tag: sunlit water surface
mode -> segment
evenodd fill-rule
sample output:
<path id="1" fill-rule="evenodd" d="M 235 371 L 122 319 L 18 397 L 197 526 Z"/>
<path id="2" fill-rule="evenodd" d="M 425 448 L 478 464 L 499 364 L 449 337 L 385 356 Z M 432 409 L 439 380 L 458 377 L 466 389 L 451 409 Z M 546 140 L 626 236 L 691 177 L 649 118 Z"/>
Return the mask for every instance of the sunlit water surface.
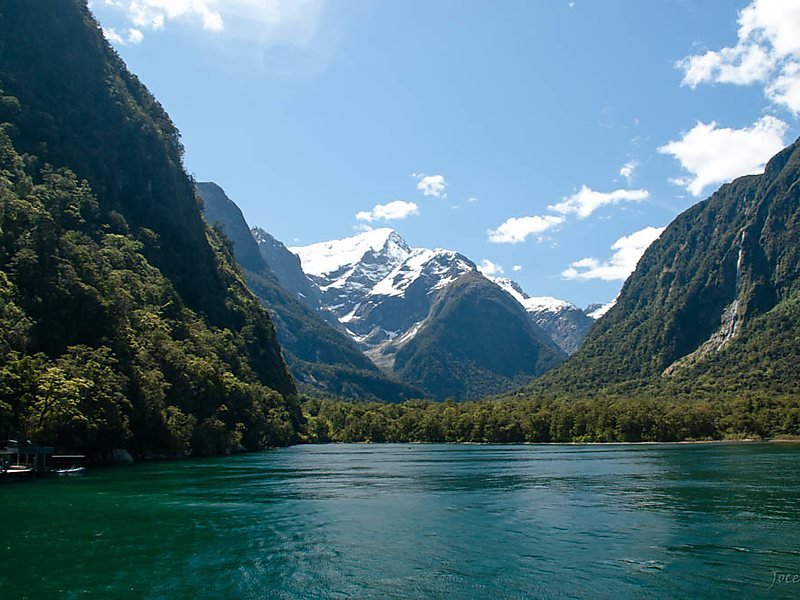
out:
<path id="1" fill-rule="evenodd" d="M 800 597 L 800 446 L 791 444 L 715 444 L 711 445 L 577 446 L 350 445 L 306 446 L 219 459 L 181 461 L 93 471 L 83 477 L 44 480 L 0 486 L 0 598 L 194 598 L 583 598 Z"/>

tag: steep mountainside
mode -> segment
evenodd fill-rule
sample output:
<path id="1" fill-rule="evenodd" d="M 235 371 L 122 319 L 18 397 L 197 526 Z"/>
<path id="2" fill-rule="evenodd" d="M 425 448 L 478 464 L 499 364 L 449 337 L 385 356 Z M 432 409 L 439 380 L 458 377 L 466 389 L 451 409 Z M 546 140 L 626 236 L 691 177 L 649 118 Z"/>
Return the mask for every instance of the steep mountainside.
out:
<path id="1" fill-rule="evenodd" d="M 430 314 L 414 337 L 398 349 L 394 362 L 396 372 L 405 380 L 416 383 L 440 400 L 449 397 L 461 399 L 473 399 L 505 391 L 545 372 L 563 360 L 565 354 L 533 324 L 522 307 L 508 294 L 477 272 L 468 272 L 444 289 L 437 298 Z"/>
<path id="2" fill-rule="evenodd" d="M 800 147 L 797 142 L 771 159 L 763 175 L 741 177 L 679 216 L 644 254 L 613 307 L 595 325 L 581 349 L 567 362 L 540 382 L 540 389 L 593 390 L 604 388 L 629 392 L 645 383 L 694 392 L 736 392 L 757 389 L 796 393 L 800 384 L 797 367 L 800 362 L 800 206 Z"/>
<path id="3" fill-rule="evenodd" d="M 0 288 L 0 344 L 0 436 L 16 429 L 42 443 L 102 455 L 119 446 L 140 454 L 215 453 L 243 446 L 251 448 L 291 442 L 301 419 L 294 383 L 285 367 L 270 319 L 246 287 L 222 239 L 204 223 L 191 181 L 183 169 L 180 136 L 164 110 L 115 54 L 82 0 L 0 1 Z"/>
<path id="4" fill-rule="evenodd" d="M 366 295 L 396 267 L 404 262 L 411 255 L 411 250 L 403 239 L 391 229 L 377 229 L 349 238 L 318 243 L 309 246 L 289 248 L 300 258 L 303 271 L 319 290 L 321 303 L 339 319 L 343 319 L 362 303 Z"/>
<path id="5" fill-rule="evenodd" d="M 265 261 L 257 241 L 237 205 L 215 183 L 197 183 L 197 190 L 204 202 L 205 213 L 209 223 L 220 227 L 232 242 L 234 254 L 242 267 L 248 284 L 269 311 L 275 324 L 277 335 L 292 374 L 302 389 L 315 394 L 330 395 L 352 399 L 368 400 L 399 401 L 421 395 L 409 386 L 393 381 L 385 375 L 363 354 L 349 337 L 322 320 L 318 311 L 314 311 L 304 304 L 296 293 L 290 293 L 283 287 Z"/>
<path id="6" fill-rule="evenodd" d="M 435 397 L 472 398 L 510 388 L 518 381 L 528 380 L 539 373 L 530 357 L 553 350 L 553 345 L 531 316 L 523 326 L 517 321 L 523 307 L 520 303 L 511 311 L 492 310 L 497 296 L 508 296 L 501 288 L 479 275 L 475 264 L 464 256 L 451 250 L 412 248 L 393 230 L 385 228 L 368 231 L 350 238 L 290 249 L 301 258 L 302 268 L 320 291 L 321 301 L 372 360 L 386 372 L 393 372 L 409 383 L 426 386 L 423 390 Z M 512 325 L 521 327 L 525 341 L 520 346 L 520 363 L 511 362 L 511 375 L 489 355 L 494 351 L 497 334 Z M 463 332 L 450 329 L 458 322 L 453 319 L 438 320 L 451 313 L 443 307 L 450 303 L 458 304 L 457 313 L 473 310 L 470 318 L 477 322 L 465 329 L 476 336 L 465 352 L 454 351 L 452 340 L 461 339 Z M 542 364 L 550 367 L 564 357 L 556 348 L 553 360 L 543 360 Z M 465 275 L 472 275 L 472 284 L 450 288 Z M 560 321 L 567 314 L 563 311 L 549 316 L 551 321 Z M 434 340 L 444 349 L 437 354 L 433 353 L 434 345 L 424 340 Z M 457 291 L 470 291 L 470 297 L 460 302 Z M 527 365 L 527 372 L 514 370 L 521 362 Z M 406 357 L 402 365 L 394 364 L 397 356 Z M 424 330 L 426 337 L 417 344 L 416 338 Z M 428 358 L 436 361 L 436 365 L 424 365 Z M 457 380 L 466 373 L 473 373 L 462 382 Z M 478 358 L 482 347 L 487 356 Z"/>
<path id="7" fill-rule="evenodd" d="M 262 258 L 266 264 L 275 275 L 283 288 L 313 310 L 320 311 L 322 307 L 318 288 L 311 282 L 303 271 L 299 257 L 293 253 L 281 242 L 260 227 L 252 227 L 251 233 L 257 244 Z M 330 319 L 335 321 L 335 317 L 331 314 L 326 320 Z"/>
<path id="8" fill-rule="evenodd" d="M 561 349 L 568 354 L 572 354 L 579 348 L 591 327 L 594 323 L 594 319 L 588 313 L 569 302 L 551 297 L 531 297 L 514 281 L 504 278 L 495 278 L 494 282 L 511 295 L 523 306 L 531 319 Z"/>

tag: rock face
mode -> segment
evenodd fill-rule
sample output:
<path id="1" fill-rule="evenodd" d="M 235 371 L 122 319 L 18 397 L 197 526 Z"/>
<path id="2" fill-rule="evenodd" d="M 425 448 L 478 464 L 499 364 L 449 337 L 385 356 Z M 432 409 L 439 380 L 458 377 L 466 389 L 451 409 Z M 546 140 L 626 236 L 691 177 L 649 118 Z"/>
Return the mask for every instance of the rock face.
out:
<path id="1" fill-rule="evenodd" d="M 430 397 L 466 399 L 506 390 L 539 374 L 563 359 L 563 354 L 525 313 L 521 306 L 499 287 L 479 274 L 475 263 L 457 252 L 441 249 L 412 248 L 393 230 L 384 228 L 366 232 L 350 238 L 291 248 L 300 258 L 303 270 L 319 290 L 321 304 L 331 312 L 366 354 L 385 371 L 394 373 L 404 381 L 421 387 Z M 499 353 L 495 343 L 499 334 L 511 326 L 524 333 L 513 345 L 519 360 L 498 362 L 495 357 L 510 355 L 506 350 Z M 466 338 L 470 343 L 460 347 Z M 395 363 L 402 356 L 402 364 Z"/>
<path id="2" fill-rule="evenodd" d="M 523 384 L 551 369 L 563 360 L 565 355 L 527 315 L 524 309 L 508 294 L 476 271 L 471 271 L 462 275 L 438 293 L 428 316 L 405 341 L 388 346 L 395 353 L 394 369 L 400 377 L 421 387 L 440 400 L 450 397 L 458 399 L 474 399 L 503 392 Z"/>
<path id="3" fill-rule="evenodd" d="M 541 384 L 565 389 L 631 389 L 645 382 L 661 385 L 679 385 L 683 390 L 723 392 L 738 392 L 762 389 L 795 394 L 800 384 L 797 368 L 800 360 L 800 237 L 800 146 L 797 141 L 770 160 L 763 175 L 741 177 L 678 216 L 644 254 L 637 267 L 624 286 L 614 306 L 593 327 L 583 346 L 571 359 L 543 380 Z"/>
<path id="4" fill-rule="evenodd" d="M 128 451 L 123 449 L 117 448 L 112 451 L 110 456 L 110 460 L 111 464 L 120 465 L 128 465 L 133 464 L 134 460 L 132 456 Z"/>
<path id="5" fill-rule="evenodd" d="M 493 281 L 518 301 L 526 311 L 530 319 L 560 348 L 568 354 L 572 354 L 579 348 L 594 322 L 591 314 L 566 301 L 550 297 L 531 297 L 515 282 L 509 279 L 497 278 Z"/>
<path id="6" fill-rule="evenodd" d="M 311 283 L 303 271 L 299 257 L 293 253 L 281 242 L 260 227 L 253 227 L 250 232 L 255 240 L 262 259 L 274 274 L 284 289 L 312 310 L 318 311 L 322 308 L 319 289 Z"/>
<path id="7" fill-rule="evenodd" d="M 345 333 L 334 328 L 323 319 L 324 310 L 315 306 L 316 289 L 307 279 L 298 282 L 297 273 L 292 273 L 292 255 L 277 241 L 263 233 L 255 238 L 237 205 L 215 183 L 197 183 L 197 191 L 203 200 L 205 213 L 210 224 L 220 227 L 232 242 L 234 254 L 243 270 L 247 283 L 272 316 L 278 339 L 290 370 L 301 390 L 312 393 L 364 400 L 400 401 L 422 395 L 418 390 L 393 380 L 378 369 Z M 278 258 L 278 268 L 294 287 L 291 292 L 280 282 L 264 259 L 264 255 Z M 271 246 L 269 252 L 264 249 L 265 242 Z"/>

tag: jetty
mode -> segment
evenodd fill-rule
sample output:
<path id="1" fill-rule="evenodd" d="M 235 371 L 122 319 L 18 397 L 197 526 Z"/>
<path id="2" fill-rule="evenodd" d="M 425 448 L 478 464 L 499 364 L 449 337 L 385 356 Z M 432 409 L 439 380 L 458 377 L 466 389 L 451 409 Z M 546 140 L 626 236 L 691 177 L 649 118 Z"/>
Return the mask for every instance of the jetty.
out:
<path id="1" fill-rule="evenodd" d="M 83 463 L 85 459 L 85 455 L 57 455 L 53 446 L 38 446 L 29 440 L 19 439 L 9 439 L 5 449 L 0 450 L 0 481 L 15 481 L 42 475 L 65 475 L 79 473 L 85 470 Z"/>

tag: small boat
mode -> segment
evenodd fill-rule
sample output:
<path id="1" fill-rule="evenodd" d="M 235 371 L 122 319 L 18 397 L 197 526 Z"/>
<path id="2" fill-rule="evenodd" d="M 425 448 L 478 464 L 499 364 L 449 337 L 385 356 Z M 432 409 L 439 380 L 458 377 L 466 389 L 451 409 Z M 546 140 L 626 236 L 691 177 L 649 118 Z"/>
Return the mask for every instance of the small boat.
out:
<path id="1" fill-rule="evenodd" d="M 24 465 L 9 465 L 4 467 L 0 473 L 5 480 L 17 480 L 33 476 L 34 474 L 34 469 Z"/>
<path id="2" fill-rule="evenodd" d="M 81 474 L 85 472 L 85 467 L 81 466 L 72 466 L 74 467 L 61 468 L 57 468 L 52 471 L 59 476 L 67 476 Z"/>

